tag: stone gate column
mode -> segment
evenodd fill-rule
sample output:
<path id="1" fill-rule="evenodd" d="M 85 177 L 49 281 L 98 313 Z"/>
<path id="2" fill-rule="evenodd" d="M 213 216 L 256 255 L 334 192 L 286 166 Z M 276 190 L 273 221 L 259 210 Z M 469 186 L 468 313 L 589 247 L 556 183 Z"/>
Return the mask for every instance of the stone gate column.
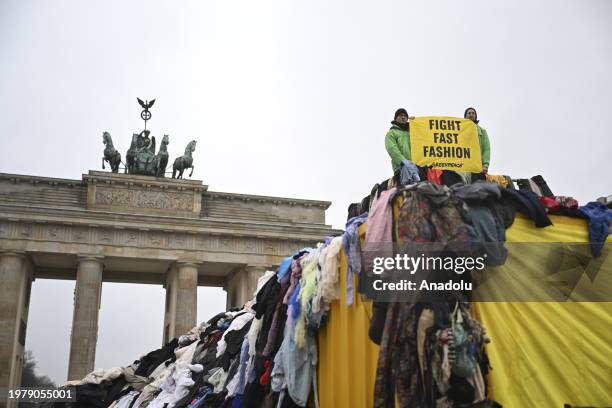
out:
<path id="1" fill-rule="evenodd" d="M 227 309 L 234 307 L 241 307 L 249 300 L 253 297 L 256 289 L 258 279 L 262 276 L 268 268 L 263 266 L 250 265 L 240 269 L 237 269 L 229 276 L 226 284 L 227 296 Z"/>
<path id="2" fill-rule="evenodd" d="M 176 315 L 175 324 L 175 336 L 179 336 L 187 332 L 197 324 L 197 295 L 198 273 L 198 267 L 195 263 L 179 262 L 177 266 L 177 279 L 178 283 L 177 290 Z"/>
<path id="3" fill-rule="evenodd" d="M 103 258 L 91 257 L 80 257 L 78 261 L 74 300 L 74 307 L 69 359 L 68 380 L 77 380 L 82 378 L 94 369 L 96 347 L 98 331 L 98 319 L 101 297 L 103 266 Z"/>
<path id="4" fill-rule="evenodd" d="M 24 254 L 16 253 L 0 253 L 0 388 L 18 388 L 21 384 L 21 374 L 23 363 L 23 359 L 32 277 L 32 266 Z M 0 400 L 0 407 L 13 407 L 6 400 Z"/>
<path id="5" fill-rule="evenodd" d="M 197 324 L 197 297 L 198 275 L 198 264 L 190 262 L 178 262 L 168 270 L 166 280 L 166 309 L 164 323 L 164 334 L 163 339 L 164 343 L 187 332 Z"/>

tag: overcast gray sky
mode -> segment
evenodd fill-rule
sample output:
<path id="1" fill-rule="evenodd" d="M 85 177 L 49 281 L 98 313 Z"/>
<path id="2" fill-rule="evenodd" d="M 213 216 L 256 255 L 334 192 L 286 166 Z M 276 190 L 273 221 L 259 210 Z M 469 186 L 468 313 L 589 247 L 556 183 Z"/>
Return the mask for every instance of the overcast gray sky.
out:
<path id="1" fill-rule="evenodd" d="M 405 106 L 411 115 L 461 115 L 467 106 L 475 106 L 493 145 L 490 173 L 524 177 L 542 174 L 555 194 L 575 196 L 582 204 L 612 191 L 609 173 L 612 144 L 609 127 L 612 102 L 612 1 L 435 1 L 414 3 L 405 1 L 139 1 L 48 1 L 0 0 L 0 171 L 77 179 L 91 169 L 100 170 L 101 132 L 108 129 L 122 155 L 127 150 L 131 134 L 142 129 L 136 97 L 157 99 L 149 127 L 155 135 L 170 134 L 170 158 L 181 155 L 188 141 L 198 139 L 194 176 L 217 191 L 331 200 L 327 222 L 341 229 L 348 204 L 363 197 L 375 182 L 388 178 L 392 170 L 383 143 L 394 109 Z M 96 368 L 123 365 L 161 344 L 164 289 L 156 286 L 104 283 Z M 26 344 L 39 361 L 39 371 L 60 382 L 66 378 L 74 282 L 36 280 L 34 284 Z M 225 308 L 222 290 L 200 288 L 198 318 L 202 320 Z"/>

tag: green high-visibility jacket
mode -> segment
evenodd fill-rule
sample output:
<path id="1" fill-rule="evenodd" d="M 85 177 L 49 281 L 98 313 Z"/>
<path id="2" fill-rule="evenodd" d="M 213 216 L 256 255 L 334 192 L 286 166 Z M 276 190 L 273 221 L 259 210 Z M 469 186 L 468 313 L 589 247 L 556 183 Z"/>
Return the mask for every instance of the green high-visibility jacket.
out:
<path id="1" fill-rule="evenodd" d="M 398 125 L 393 124 L 387 133 L 385 139 L 385 147 L 391 159 L 394 174 L 399 168 L 402 160 L 411 160 L 410 143 L 410 139 L 409 130 L 402 130 Z"/>
<path id="2" fill-rule="evenodd" d="M 481 155 L 482 161 L 483 166 L 488 168 L 490 161 L 490 143 L 488 135 L 486 130 L 477 124 L 478 135 L 480 144 Z"/>

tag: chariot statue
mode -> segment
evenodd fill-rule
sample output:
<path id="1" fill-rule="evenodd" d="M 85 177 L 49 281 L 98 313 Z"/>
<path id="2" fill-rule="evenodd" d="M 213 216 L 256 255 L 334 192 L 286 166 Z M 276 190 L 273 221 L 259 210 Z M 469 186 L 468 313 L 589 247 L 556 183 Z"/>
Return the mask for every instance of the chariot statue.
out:
<path id="1" fill-rule="evenodd" d="M 115 149 L 109 132 L 103 132 L 103 142 L 105 145 L 104 154 L 102 162 L 102 168 L 105 168 L 105 161 L 109 164 L 112 172 L 119 173 L 119 165 L 124 164 L 124 173 L 151 176 L 161 178 L 165 177 L 167 167 L 169 160 L 169 156 L 167 148 L 169 141 L 169 135 L 164 135 L 160 144 L 159 150 L 156 155 L 156 139 L 147 128 L 147 121 L 151 119 L 152 115 L 149 109 L 153 106 L 155 99 L 148 101 L 143 101 L 139 98 L 136 99 L 143 109 L 141 112 L 141 117 L 144 121 L 144 129 L 139 133 L 133 133 L 130 145 L 125 158 L 125 164 L 121 160 L 121 154 Z M 191 167 L 190 178 L 194 170 L 192 153 L 195 149 L 196 141 L 192 140 L 187 146 L 185 150 L 185 154 L 175 159 L 173 166 L 172 178 L 183 178 L 183 171 Z"/>
<path id="2" fill-rule="evenodd" d="M 126 165 L 125 170 L 127 173 L 134 174 L 156 176 L 158 171 L 155 167 L 155 147 L 156 142 L 154 136 L 149 138 L 150 131 L 144 130 L 138 134 L 133 133 L 131 144 L 126 155 Z"/>

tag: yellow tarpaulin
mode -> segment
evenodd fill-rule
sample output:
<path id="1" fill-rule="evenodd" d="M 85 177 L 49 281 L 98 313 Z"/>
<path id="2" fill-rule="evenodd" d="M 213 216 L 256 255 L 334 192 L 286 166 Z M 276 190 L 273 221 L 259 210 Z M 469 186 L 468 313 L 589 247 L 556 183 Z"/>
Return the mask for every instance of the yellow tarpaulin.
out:
<path id="1" fill-rule="evenodd" d="M 489 378 L 492 389 L 492 397 L 506 407 L 528 408 L 535 407 L 563 407 L 563 403 L 575 406 L 612 407 L 612 302 L 537 302 L 524 303 L 514 302 L 475 304 L 492 341 L 487 350 L 493 369 Z M 373 406 L 373 392 L 379 347 L 369 340 L 368 331 L 372 303 L 363 301 L 357 296 L 352 306 L 346 306 L 346 295 L 341 289 L 341 299 L 332 303 L 329 321 L 319 333 L 319 354 L 318 381 L 320 406 L 324 408 L 364 408 Z M 519 216 L 507 233 L 507 242 L 589 242 L 585 220 L 551 216 L 554 226 L 538 230 L 529 219 Z M 343 290 L 346 283 L 346 261 L 342 255 L 340 277 Z"/>

